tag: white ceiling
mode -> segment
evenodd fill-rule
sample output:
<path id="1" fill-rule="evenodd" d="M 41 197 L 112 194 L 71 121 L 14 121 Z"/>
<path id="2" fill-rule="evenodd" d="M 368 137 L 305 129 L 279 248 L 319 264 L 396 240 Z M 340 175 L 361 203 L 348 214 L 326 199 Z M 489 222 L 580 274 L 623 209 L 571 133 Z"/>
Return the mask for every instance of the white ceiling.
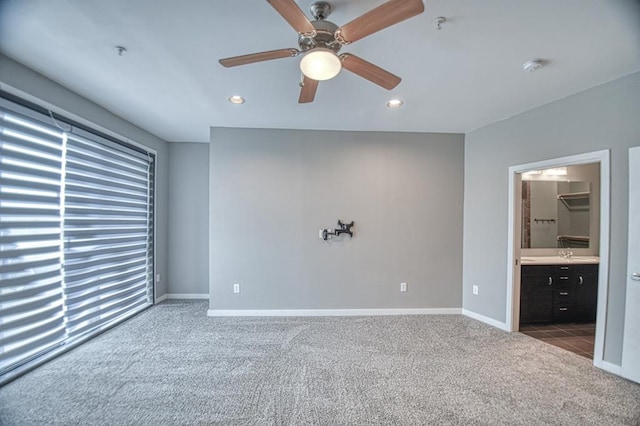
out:
<path id="1" fill-rule="evenodd" d="M 640 8 L 638 0 L 425 0 L 425 13 L 342 48 L 341 52 L 352 52 L 404 78 L 391 93 L 343 69 L 335 79 L 320 83 L 314 104 L 298 105 L 300 73 L 297 58 L 282 59 L 225 69 L 216 62 L 219 58 L 297 46 L 297 34 L 265 0 L 212 1 L 208 0 L 3 0 L 0 4 L 0 51 L 167 141 L 207 142 L 210 126 L 235 127 L 436 132 L 466 132 L 594 86 L 640 70 Z M 384 2 L 380 0 L 334 0 L 329 20 L 341 25 Z M 547 61 L 546 66 L 534 73 L 524 73 L 522 63 L 535 57 Z M 386 109 L 385 102 L 395 96 L 404 99 L 405 106 L 397 110 Z M 244 96 L 248 101 L 239 107 L 226 101 L 229 96 L 236 94 Z M 447 18 L 440 31 L 436 30 L 432 22 L 439 15 Z M 124 45 L 129 51 L 120 58 L 115 50 L 116 45 Z M 312 1 L 297 0 L 306 13 Z"/>

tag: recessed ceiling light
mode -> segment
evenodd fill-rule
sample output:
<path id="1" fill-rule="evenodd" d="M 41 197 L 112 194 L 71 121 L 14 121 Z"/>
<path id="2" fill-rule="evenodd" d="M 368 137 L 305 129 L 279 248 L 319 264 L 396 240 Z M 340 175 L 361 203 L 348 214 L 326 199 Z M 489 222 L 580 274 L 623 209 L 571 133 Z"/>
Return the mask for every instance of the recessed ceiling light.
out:
<path id="1" fill-rule="evenodd" d="M 393 99 L 389 101 L 388 101 L 386 105 L 389 108 L 397 108 L 401 107 L 404 103 L 402 100 L 398 99 Z"/>
<path id="2" fill-rule="evenodd" d="M 243 97 L 236 95 L 229 97 L 228 100 L 230 103 L 237 104 L 242 104 L 246 101 L 245 100 Z"/>

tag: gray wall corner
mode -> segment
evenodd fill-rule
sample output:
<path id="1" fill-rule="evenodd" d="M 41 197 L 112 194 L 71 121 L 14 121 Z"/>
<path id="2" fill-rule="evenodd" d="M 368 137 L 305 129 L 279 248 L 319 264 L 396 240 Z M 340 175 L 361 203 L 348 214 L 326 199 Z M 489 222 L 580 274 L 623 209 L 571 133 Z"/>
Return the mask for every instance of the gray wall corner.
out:
<path id="1" fill-rule="evenodd" d="M 209 143 L 197 143 L 180 142 L 169 144 L 169 239 L 168 294 L 195 294 L 200 295 L 209 293 Z"/>

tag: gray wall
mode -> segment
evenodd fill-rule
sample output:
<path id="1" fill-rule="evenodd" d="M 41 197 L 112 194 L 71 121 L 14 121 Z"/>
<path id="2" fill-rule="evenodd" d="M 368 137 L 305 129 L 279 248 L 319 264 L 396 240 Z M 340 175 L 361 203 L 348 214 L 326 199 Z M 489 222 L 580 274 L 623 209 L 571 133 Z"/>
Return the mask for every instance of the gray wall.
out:
<path id="1" fill-rule="evenodd" d="M 209 289 L 209 175 L 209 144 L 195 143 L 169 143 L 169 238 L 168 294 L 209 294 Z"/>
<path id="2" fill-rule="evenodd" d="M 156 211 L 157 224 L 156 229 L 156 260 L 157 272 L 161 274 L 161 282 L 156 285 L 156 295 L 160 296 L 166 293 L 166 279 L 168 271 L 168 217 L 167 213 L 168 189 L 168 143 L 163 140 L 124 120 L 96 104 L 58 84 L 38 73 L 1 54 L 0 55 L 0 87 L 5 90 L 16 89 L 112 131 L 157 151 L 157 169 L 156 182 L 157 186 Z"/>
<path id="3" fill-rule="evenodd" d="M 620 364 L 623 329 L 626 272 L 628 188 L 628 147 L 640 145 L 640 73 L 636 73 L 609 83 L 590 89 L 472 132 L 465 136 L 465 182 L 463 308 L 499 321 L 505 321 L 506 305 L 508 168 L 515 165 L 605 149 L 611 149 L 611 218 L 609 295 L 605 342 L 605 361 Z M 479 295 L 473 295 L 471 287 L 479 284 Z"/>
<path id="4" fill-rule="evenodd" d="M 212 132 L 211 159 L 211 251 L 210 308 L 215 309 L 457 308 L 461 307 L 462 225 L 464 136 L 457 134 L 436 134 L 310 131 L 214 128 Z M 325 242 L 318 238 L 319 228 L 335 228 L 338 219 L 355 222 L 354 237 Z M 232 294 L 232 283 L 241 283 L 241 294 Z M 399 292 L 400 282 L 408 282 L 408 293 Z"/>

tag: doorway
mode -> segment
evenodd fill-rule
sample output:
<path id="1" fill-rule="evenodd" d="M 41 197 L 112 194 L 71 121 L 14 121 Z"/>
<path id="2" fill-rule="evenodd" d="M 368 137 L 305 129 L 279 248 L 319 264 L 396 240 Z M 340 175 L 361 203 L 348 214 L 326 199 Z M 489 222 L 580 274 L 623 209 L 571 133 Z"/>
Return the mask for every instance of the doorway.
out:
<path id="1" fill-rule="evenodd" d="M 593 279 L 597 284 L 597 306 L 595 315 L 593 356 L 594 364 L 599 367 L 603 364 L 605 327 L 608 285 L 609 245 L 609 206 L 610 180 L 609 173 L 610 155 L 608 150 L 548 160 L 515 166 L 509 168 L 509 208 L 507 292 L 507 310 L 506 314 L 507 328 L 511 331 L 520 331 L 521 273 L 522 267 L 520 259 L 538 261 L 537 256 L 559 256 L 561 251 L 570 252 L 576 256 L 587 256 L 597 252 L 599 258 L 597 270 Z M 571 166 L 580 166 L 594 163 L 599 169 L 599 205 L 595 206 L 597 214 L 592 216 L 595 223 L 591 223 L 591 229 L 599 228 L 598 239 L 593 239 L 591 248 L 572 248 L 566 251 L 561 248 L 528 247 L 524 252 L 522 246 L 523 240 L 541 240 L 539 236 L 532 236 L 530 227 L 523 226 L 522 179 L 525 173 L 534 174 L 542 170 L 567 168 Z M 586 276 L 579 272 L 575 272 L 572 267 L 570 271 L 556 273 L 552 270 L 545 271 L 544 286 L 555 280 L 565 279 L 567 283 L 572 279 L 583 281 Z M 544 217 L 529 217 L 525 220 L 538 219 L 540 227 L 549 230 L 554 228 L 554 239 L 566 241 L 568 235 L 557 234 L 557 217 Z M 556 286 L 540 288 L 548 297 L 552 298 L 551 288 Z M 591 355 L 590 351 L 586 350 L 586 343 L 582 343 L 582 355 Z M 564 308 L 553 318 L 570 313 L 569 309 Z M 585 334 L 590 332 L 583 327 L 576 326 L 584 329 L 574 334 Z M 561 323 L 571 323 L 571 318 L 565 317 L 563 322 L 561 317 Z M 564 307 L 560 304 L 554 303 L 555 310 Z M 561 334 L 567 330 L 559 328 L 555 334 Z M 525 270 L 532 270 L 529 266 L 525 264 Z"/>

